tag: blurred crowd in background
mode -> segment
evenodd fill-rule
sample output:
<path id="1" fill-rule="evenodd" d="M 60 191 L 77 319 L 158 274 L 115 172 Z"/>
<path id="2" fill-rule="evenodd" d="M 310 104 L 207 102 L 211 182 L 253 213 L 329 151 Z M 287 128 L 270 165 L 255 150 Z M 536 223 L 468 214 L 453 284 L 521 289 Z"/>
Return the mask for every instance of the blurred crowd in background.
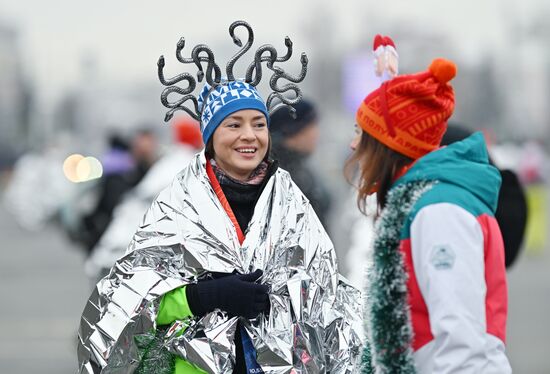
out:
<path id="1" fill-rule="evenodd" d="M 375 33 L 391 34 L 400 51 L 400 72 L 405 73 L 424 67 L 431 58 L 444 54 L 455 61 L 460 69 L 454 83 L 458 100 L 452 126 L 466 132 L 483 131 L 493 163 L 498 166 L 509 192 L 500 196 L 510 204 L 506 212 L 510 226 L 503 230 L 516 249 L 509 264 L 539 260 L 549 266 L 550 162 L 550 45 L 549 5 L 543 1 L 488 1 L 481 4 L 471 1 L 443 5 L 427 0 L 412 5 L 400 0 L 390 7 L 382 3 L 353 1 L 348 4 L 313 1 L 296 4 L 285 1 L 254 10 L 249 3 L 240 0 L 213 13 L 206 25 L 201 5 L 170 2 L 161 9 L 125 1 L 120 4 L 101 2 L 87 10 L 65 1 L 14 5 L 0 0 L 0 188 L 3 222 L 15 221 L 22 235 L 39 238 L 42 232 L 56 230 L 79 260 L 67 266 L 79 266 L 81 278 L 66 281 L 85 283 L 80 300 L 81 307 L 95 283 L 121 255 L 151 201 L 202 147 L 198 124 L 183 115 L 164 125 L 159 95 L 162 89 L 156 78 L 156 59 L 163 53 L 173 64 L 170 69 L 179 74 L 172 51 L 181 35 L 195 42 L 213 40 L 212 47 L 221 52 L 220 60 L 224 61 L 235 52 L 225 29 L 232 20 L 244 18 L 256 28 L 258 44 L 269 43 L 282 48 L 281 35 L 294 35 L 310 58 L 310 74 L 303 87 L 307 99 L 297 107 L 297 119 L 292 119 L 284 109 L 271 118 L 273 155 L 290 174 L 309 199 L 336 246 L 341 270 L 354 283 L 361 287 L 364 262 L 365 227 L 372 229 L 372 219 L 358 214 L 352 187 L 344 180 L 342 168 L 350 152 L 348 144 L 353 135 L 354 114 L 361 99 L 374 83 L 367 72 L 372 70 L 371 40 Z M 530 367 L 519 358 L 537 348 L 525 347 L 512 354 L 512 366 L 522 373 L 549 373 L 550 367 L 542 356 Z M 532 280 L 539 285 L 528 308 L 549 310 L 550 304 L 536 301 L 550 299 L 550 279 L 541 275 Z M 4 243 L 0 251 L 4 269 L 27 263 L 5 263 L 5 252 L 30 250 Z M 277 20 L 265 21 L 267 11 L 277 15 Z M 60 263 L 66 262 L 65 252 L 56 252 Z M 549 338 L 538 351 L 550 349 Z M 511 295 L 510 305 L 523 303 Z M 0 237 L 7 235 L 7 227 L 0 227 Z M 41 243 L 43 253 L 48 253 L 48 243 Z M 523 283 L 525 293 L 536 289 Z M 16 372 L 17 362 L 6 372 Z M 517 279 L 531 271 L 529 266 Z M 74 329 L 79 316 L 74 315 Z"/>

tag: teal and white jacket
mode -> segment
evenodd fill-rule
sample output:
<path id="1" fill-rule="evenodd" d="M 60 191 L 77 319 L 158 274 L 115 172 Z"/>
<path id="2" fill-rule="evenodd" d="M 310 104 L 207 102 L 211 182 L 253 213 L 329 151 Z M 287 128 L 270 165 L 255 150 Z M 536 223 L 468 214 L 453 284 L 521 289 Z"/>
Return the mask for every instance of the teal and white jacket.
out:
<path id="1" fill-rule="evenodd" d="M 407 321 L 403 331 L 409 331 L 410 341 L 399 347 L 389 346 L 398 351 L 404 347 L 412 355 L 410 372 L 423 373 L 512 373 L 505 352 L 505 336 L 507 313 L 507 289 L 502 235 L 494 216 L 501 182 L 498 170 L 489 164 L 487 151 L 482 134 L 477 133 L 464 140 L 432 152 L 417 160 L 407 172 L 395 182 L 390 191 L 404 190 L 418 183 L 433 182 L 414 199 L 404 217 L 397 242 L 401 256 L 398 267 L 404 272 L 403 283 L 406 287 L 404 306 Z M 391 342 L 391 333 L 379 335 L 381 327 L 371 322 L 372 365 L 375 372 L 386 372 L 382 357 L 385 353 L 379 341 Z M 381 314 L 389 302 L 382 297 L 392 298 L 389 291 L 376 294 L 385 296 L 367 296 L 367 312 Z M 375 253 L 374 270 L 381 280 L 388 271 L 388 264 Z M 392 289 L 391 282 L 378 281 L 373 287 Z M 396 203 L 389 198 L 385 209 L 401 209 Z M 391 221 L 386 220 L 377 230 L 376 236 L 385 235 L 383 225 Z M 385 244 L 375 240 L 375 252 Z M 393 311 L 399 316 L 400 311 L 393 305 Z"/>

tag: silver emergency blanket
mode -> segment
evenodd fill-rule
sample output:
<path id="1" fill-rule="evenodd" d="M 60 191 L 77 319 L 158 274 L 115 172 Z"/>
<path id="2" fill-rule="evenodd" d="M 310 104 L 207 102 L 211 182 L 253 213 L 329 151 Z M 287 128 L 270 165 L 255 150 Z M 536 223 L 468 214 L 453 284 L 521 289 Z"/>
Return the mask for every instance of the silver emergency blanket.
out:
<path id="1" fill-rule="evenodd" d="M 155 323 L 161 296 L 177 287 L 196 282 L 212 272 L 248 273 L 261 268 L 264 272 L 261 282 L 271 285 L 270 298 L 271 308 L 269 313 L 250 320 L 240 319 L 257 350 L 257 360 L 265 373 L 358 373 L 359 368 L 363 326 L 360 293 L 339 276 L 333 245 L 307 200 L 285 171 L 280 169 L 270 178 L 257 203 L 243 243 L 239 243 L 235 229 L 212 188 L 206 173 L 204 153 L 200 153 L 191 162 L 157 198 L 147 212 L 124 257 L 119 259 L 109 274 L 98 283 L 83 312 L 79 330 L 78 359 L 80 373 L 132 373 L 140 364 L 140 352 L 135 343 L 141 338 L 154 334 Z M 229 318 L 225 312 L 217 310 L 201 318 L 176 321 L 166 333 L 165 347 L 210 373 L 231 373 L 235 358 L 234 336 L 238 317 Z"/>
<path id="2" fill-rule="evenodd" d="M 173 147 L 155 163 L 151 167 L 138 185 L 124 195 L 123 199 L 114 209 L 112 219 L 102 236 L 93 249 L 85 264 L 85 271 L 94 284 L 109 272 L 116 260 L 125 254 L 129 241 L 139 224 L 143 214 L 148 208 L 162 189 L 169 185 L 175 176 L 194 157 L 196 150 L 181 144 Z"/>

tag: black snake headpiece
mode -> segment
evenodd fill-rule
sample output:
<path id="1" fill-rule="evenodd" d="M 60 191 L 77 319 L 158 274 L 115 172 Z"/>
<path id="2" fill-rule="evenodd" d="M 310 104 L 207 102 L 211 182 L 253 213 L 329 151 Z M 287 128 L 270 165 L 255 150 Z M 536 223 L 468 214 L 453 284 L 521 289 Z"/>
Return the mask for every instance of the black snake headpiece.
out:
<path id="1" fill-rule="evenodd" d="M 176 59 L 183 64 L 195 64 L 198 70 L 195 78 L 191 74 L 184 72 L 168 79 L 164 77 L 165 58 L 161 55 L 158 61 L 158 74 L 160 82 L 166 87 L 161 94 L 161 103 L 169 109 L 165 117 L 166 122 L 170 120 L 175 112 L 180 110 L 184 111 L 195 119 L 200 121 L 200 114 L 199 104 L 196 96 L 192 94 L 198 82 L 202 82 L 204 78 L 208 84 L 213 87 L 236 80 L 234 75 L 233 68 L 236 62 L 251 48 L 254 41 L 254 34 L 250 25 L 244 21 L 234 21 L 229 28 L 229 33 L 233 41 L 240 49 L 228 62 L 226 66 L 226 78 L 222 79 L 221 69 L 215 60 L 213 51 L 206 44 L 198 44 L 192 49 L 190 58 L 183 57 L 182 52 L 185 46 L 185 38 L 181 38 L 177 44 L 176 51 Z M 266 101 L 266 105 L 270 114 L 286 105 L 293 116 L 295 112 L 291 105 L 298 103 L 302 98 L 301 90 L 296 83 L 302 82 L 306 75 L 308 59 L 305 53 L 301 54 L 300 61 L 302 65 L 300 75 L 294 76 L 289 74 L 276 64 L 288 61 L 293 53 L 292 42 L 289 37 L 285 37 L 285 45 L 288 51 L 280 57 L 275 47 L 269 44 L 262 45 L 255 52 L 254 59 L 247 68 L 244 81 L 254 87 L 258 85 L 262 78 L 262 64 L 264 63 L 272 73 L 269 83 L 272 90 Z M 248 40 L 244 45 L 239 37 L 235 36 L 235 31 L 239 26 L 246 29 L 248 33 Z M 173 93 L 180 95 L 177 100 L 169 101 L 168 96 Z M 186 80 L 187 86 L 182 88 L 176 84 Z M 290 98 L 283 94 L 292 91 L 294 96 Z M 290 83 L 282 84 L 278 83 L 283 78 Z M 188 102 L 192 102 L 192 107 L 188 107 Z M 206 63 L 206 69 L 202 66 Z"/>

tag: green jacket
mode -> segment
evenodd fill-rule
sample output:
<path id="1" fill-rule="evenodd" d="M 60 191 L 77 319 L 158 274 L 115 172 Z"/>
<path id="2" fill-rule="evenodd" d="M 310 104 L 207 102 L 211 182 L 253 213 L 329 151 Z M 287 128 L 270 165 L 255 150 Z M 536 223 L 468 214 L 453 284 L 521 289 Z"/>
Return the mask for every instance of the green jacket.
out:
<path id="1" fill-rule="evenodd" d="M 184 286 L 184 287 L 177 288 L 165 294 L 162 298 L 160 303 L 159 310 L 156 321 L 158 326 L 169 325 L 177 320 L 182 320 L 193 316 L 193 315 L 189 307 Z M 202 374 L 206 372 L 185 360 L 179 357 L 176 357 L 174 374 Z"/>

